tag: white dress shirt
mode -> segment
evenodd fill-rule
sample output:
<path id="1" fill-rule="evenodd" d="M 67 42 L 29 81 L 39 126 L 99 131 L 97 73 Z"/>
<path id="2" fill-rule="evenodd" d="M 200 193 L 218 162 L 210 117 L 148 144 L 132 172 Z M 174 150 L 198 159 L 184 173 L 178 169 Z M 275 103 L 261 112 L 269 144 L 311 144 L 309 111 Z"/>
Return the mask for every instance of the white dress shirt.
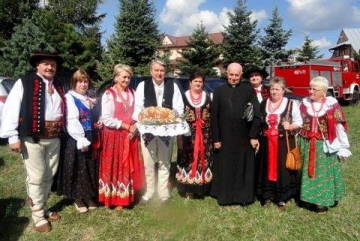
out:
<path id="1" fill-rule="evenodd" d="M 135 97 L 135 109 L 133 114 L 133 118 L 136 122 L 138 120 L 138 116 L 142 109 L 144 109 L 144 98 L 145 100 L 144 91 L 144 86 L 145 82 L 143 80 L 138 86 L 136 90 Z M 174 111 L 176 111 L 179 116 L 183 115 L 184 110 L 184 106 L 181 93 L 178 87 L 174 82 L 174 92 L 172 100 L 172 107 Z M 161 85 L 157 85 L 154 81 L 155 80 L 149 80 L 154 82 L 153 83 L 155 88 L 155 94 L 157 98 L 157 106 L 162 106 L 162 102 L 164 91 L 164 83 L 163 81 Z"/>

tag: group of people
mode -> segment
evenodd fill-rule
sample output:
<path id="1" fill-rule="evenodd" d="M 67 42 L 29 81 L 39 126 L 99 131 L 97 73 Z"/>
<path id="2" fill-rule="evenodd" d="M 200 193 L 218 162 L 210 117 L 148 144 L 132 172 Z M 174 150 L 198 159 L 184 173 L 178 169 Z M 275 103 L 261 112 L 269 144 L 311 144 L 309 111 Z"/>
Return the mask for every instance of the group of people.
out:
<path id="1" fill-rule="evenodd" d="M 51 231 L 51 222 L 62 218 L 59 214 L 49 210 L 46 204 L 54 181 L 58 194 L 73 200 L 76 210 L 82 214 L 97 208 L 99 203 L 106 207 L 118 210 L 138 204 L 146 205 L 157 196 L 163 205 L 169 203 L 171 196 L 171 175 L 175 176 L 177 190 L 181 196 L 188 198 L 203 198 L 209 195 L 215 198 L 219 205 L 250 205 L 258 199 L 265 208 L 274 203 L 282 210 L 286 210 L 288 201 L 292 198 L 313 206 L 317 212 L 324 212 L 344 197 L 344 186 L 341 175 L 341 162 L 350 156 L 345 115 L 335 98 L 325 96 L 329 85 L 327 79 L 319 76 L 310 81 L 309 97 L 304 98 L 299 104 L 285 97 L 286 83 L 282 77 L 271 77 L 269 87 L 262 85 L 262 80 L 267 77 L 266 71 L 255 66 L 244 73 L 241 64 L 231 63 L 227 68 L 228 82 L 216 88 L 212 98 L 203 90 L 205 77 L 201 72 L 193 72 L 189 78 L 189 89 L 184 94 L 175 82 L 165 79 L 166 64 L 157 58 L 150 63 L 151 80 L 141 82 L 134 91 L 129 86 L 132 74 L 131 66 L 118 64 L 113 68 L 114 85 L 105 91 L 100 100 L 89 94 L 90 76 L 83 70 L 77 70 L 72 76 L 70 89 L 66 94 L 54 77 L 57 68 L 62 62 L 62 58 L 56 54 L 41 52 L 31 55 L 30 63 L 37 71 L 21 78 L 16 82 L 6 101 L 2 115 L 3 119 L 0 136 L 9 139 L 10 150 L 21 153 L 26 172 L 26 188 L 35 228 L 39 232 Z M 190 132 L 170 135 L 139 130 L 138 116 L 141 111 L 151 106 L 160 106 L 171 110 L 178 116 L 183 116 Z M 287 139 L 292 149 L 296 144 L 300 149 L 303 163 L 301 171 L 286 170 Z M 170 170 L 174 143 L 178 144 L 176 172 L 172 174 Z M 250 83 L 241 82 L 242 77 L 248 79 Z"/>

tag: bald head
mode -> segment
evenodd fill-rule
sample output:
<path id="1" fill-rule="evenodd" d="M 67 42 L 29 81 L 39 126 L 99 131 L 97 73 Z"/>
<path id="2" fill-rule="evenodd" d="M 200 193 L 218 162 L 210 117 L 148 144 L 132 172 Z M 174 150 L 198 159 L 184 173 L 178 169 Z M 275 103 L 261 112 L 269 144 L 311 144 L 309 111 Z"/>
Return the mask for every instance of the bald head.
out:
<path id="1" fill-rule="evenodd" d="M 238 63 L 231 63 L 227 68 L 227 72 L 228 82 L 230 85 L 234 87 L 239 84 L 243 72 L 242 70 L 242 66 Z"/>

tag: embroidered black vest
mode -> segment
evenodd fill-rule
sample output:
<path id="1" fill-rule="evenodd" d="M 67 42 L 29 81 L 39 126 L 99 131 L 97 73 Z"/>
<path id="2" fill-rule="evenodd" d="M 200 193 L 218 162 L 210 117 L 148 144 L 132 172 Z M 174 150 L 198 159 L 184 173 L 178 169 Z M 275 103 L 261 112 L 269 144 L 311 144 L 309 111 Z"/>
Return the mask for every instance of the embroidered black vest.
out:
<path id="1" fill-rule="evenodd" d="M 154 84 L 152 80 L 146 80 L 144 83 L 144 98 L 145 96 L 144 103 L 144 107 L 157 106 L 157 103 L 155 89 Z M 167 109 L 172 109 L 172 103 L 174 91 L 174 82 L 170 80 L 164 80 L 164 91 L 162 103 L 162 107 L 169 108 Z"/>
<path id="2" fill-rule="evenodd" d="M 36 73 L 32 73 L 28 75 L 21 78 L 22 83 L 24 91 L 23 92 L 23 97 L 20 109 L 19 124 L 19 136 L 26 136 L 41 135 L 44 133 L 45 121 L 45 103 L 46 85 L 41 78 Z M 54 80 L 53 85 L 56 90 L 59 94 L 63 101 L 62 102 L 63 120 L 65 120 L 66 114 L 66 104 L 64 92 L 59 81 Z"/>

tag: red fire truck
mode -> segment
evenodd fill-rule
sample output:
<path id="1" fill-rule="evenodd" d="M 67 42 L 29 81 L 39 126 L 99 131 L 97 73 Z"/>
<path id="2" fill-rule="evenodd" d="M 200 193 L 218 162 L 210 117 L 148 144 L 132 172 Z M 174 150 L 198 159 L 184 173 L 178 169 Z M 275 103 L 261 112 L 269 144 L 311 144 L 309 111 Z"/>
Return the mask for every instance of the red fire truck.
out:
<path id="1" fill-rule="evenodd" d="M 360 80 L 360 62 L 352 59 L 349 58 L 345 59 L 310 60 L 308 63 L 303 63 L 299 64 L 278 66 L 274 67 L 274 75 L 284 77 L 286 81 L 287 86 L 295 95 L 308 96 L 309 92 L 308 91 L 309 83 L 311 79 L 317 76 L 323 76 L 329 80 L 329 86 L 327 94 L 333 96 L 338 99 L 340 103 L 356 104 L 359 102 Z"/>

